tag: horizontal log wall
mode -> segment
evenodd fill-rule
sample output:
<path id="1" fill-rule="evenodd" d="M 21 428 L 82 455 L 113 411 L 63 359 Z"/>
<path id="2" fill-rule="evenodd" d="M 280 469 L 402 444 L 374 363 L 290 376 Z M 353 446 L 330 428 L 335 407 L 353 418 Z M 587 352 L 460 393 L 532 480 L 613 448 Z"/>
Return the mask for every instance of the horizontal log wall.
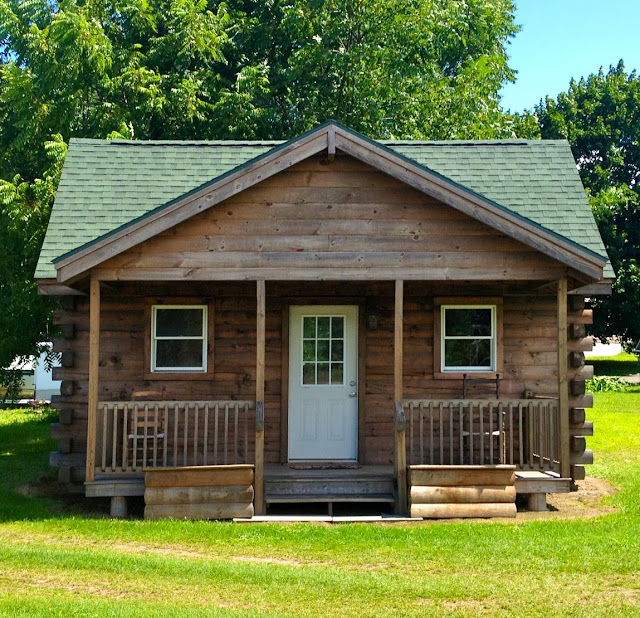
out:
<path id="1" fill-rule="evenodd" d="M 515 466 L 509 466 L 427 466 L 409 466 L 408 472 L 410 517 L 435 518 L 459 518 L 516 517 Z"/>
<path id="2" fill-rule="evenodd" d="M 133 390 L 166 388 L 167 398 L 187 400 L 232 399 L 253 399 L 255 391 L 255 289 L 252 283 L 219 283 L 214 286 L 202 284 L 159 285 L 119 284 L 112 290 L 103 290 L 99 393 L 101 400 L 129 401 Z M 392 464 L 393 438 L 393 283 L 357 284 L 321 283 L 314 285 L 315 296 L 309 296 L 307 286 L 272 282 L 267 287 L 265 424 L 265 462 L 274 464 L 286 459 L 286 428 L 281 425 L 282 317 L 284 304 L 360 304 L 362 314 L 373 306 L 381 317 L 375 330 L 362 329 L 364 361 L 362 365 L 359 438 L 362 462 L 369 464 Z M 469 294 L 504 295 L 504 370 L 501 385 L 501 399 L 521 399 L 526 391 L 533 396 L 556 397 L 555 330 L 554 297 L 510 295 L 510 287 L 492 286 L 464 287 Z M 207 380 L 159 376 L 158 380 L 147 380 L 144 351 L 150 326 L 145 319 L 145 308 L 156 302 L 182 302 L 190 298 L 199 301 L 202 297 L 215 308 L 213 376 Z M 70 384 L 73 392 L 60 400 L 60 422 L 54 425 L 53 435 L 60 440 L 60 449 L 51 459 L 60 469 L 61 480 L 82 481 L 86 438 L 88 358 L 88 303 L 81 297 L 76 303 L 76 310 L 55 315 L 58 322 L 74 325 L 74 339 L 57 339 L 54 349 L 73 356 L 73 366 L 56 369 L 56 377 Z M 408 283 L 405 292 L 404 333 L 404 389 L 406 398 L 460 399 L 462 395 L 462 379 L 433 379 L 433 297 L 460 293 L 458 287 L 444 284 Z M 254 432 L 249 432 L 249 453 L 253 452 Z M 483 396 L 471 388 L 469 395 Z M 577 431 L 586 431 L 583 423 Z"/>
<path id="3" fill-rule="evenodd" d="M 169 518 L 180 519 L 217 519 L 252 518 L 254 513 L 253 501 L 254 495 L 254 466 L 241 465 L 239 466 L 211 466 L 195 468 L 166 468 L 147 471 L 145 481 L 145 519 Z"/>

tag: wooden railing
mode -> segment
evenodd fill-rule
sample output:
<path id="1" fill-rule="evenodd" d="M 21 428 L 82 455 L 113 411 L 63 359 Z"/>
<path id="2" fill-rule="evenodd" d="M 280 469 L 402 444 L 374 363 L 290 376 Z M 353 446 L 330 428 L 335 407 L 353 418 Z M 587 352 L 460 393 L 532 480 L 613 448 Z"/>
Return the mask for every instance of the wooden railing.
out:
<path id="1" fill-rule="evenodd" d="M 478 465 L 509 464 L 516 465 L 518 469 L 531 470 L 559 471 L 560 446 L 559 441 L 558 403 L 557 399 L 531 400 L 441 400 L 414 399 L 402 401 L 407 417 L 408 464 L 455 465 Z"/>
<path id="2" fill-rule="evenodd" d="M 141 474 L 145 468 L 195 466 L 249 463 L 249 438 L 253 437 L 255 422 L 253 411 L 256 404 L 252 401 L 154 401 L 124 402 L 120 401 L 98 402 L 95 474 Z"/>

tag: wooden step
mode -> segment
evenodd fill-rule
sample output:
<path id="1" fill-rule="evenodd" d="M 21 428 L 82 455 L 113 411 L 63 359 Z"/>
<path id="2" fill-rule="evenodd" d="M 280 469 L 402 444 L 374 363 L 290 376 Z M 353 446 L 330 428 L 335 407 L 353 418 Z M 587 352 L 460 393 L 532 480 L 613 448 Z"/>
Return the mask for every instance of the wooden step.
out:
<path id="1" fill-rule="evenodd" d="M 350 495 L 340 494 L 323 494 L 315 495 L 311 494 L 289 495 L 283 496 L 266 494 L 265 500 L 267 504 L 280 503 L 314 503 L 337 502 L 379 503 L 377 502 L 392 503 L 396 502 L 393 494 L 386 493 L 384 494 Z"/>
<path id="2" fill-rule="evenodd" d="M 393 494 L 394 488 L 392 479 L 321 479 L 297 479 L 287 479 L 269 480 L 265 482 L 265 494 L 272 496 L 305 495 L 323 495 L 360 496 L 386 494 Z"/>

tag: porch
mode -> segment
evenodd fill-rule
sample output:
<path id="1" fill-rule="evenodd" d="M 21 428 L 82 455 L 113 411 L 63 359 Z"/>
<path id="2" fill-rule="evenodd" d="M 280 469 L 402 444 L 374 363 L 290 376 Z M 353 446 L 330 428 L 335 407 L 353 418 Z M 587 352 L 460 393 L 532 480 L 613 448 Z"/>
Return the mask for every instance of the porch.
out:
<path id="1" fill-rule="evenodd" d="M 515 474 L 499 481 L 512 503 L 518 490 L 535 496 L 529 505 L 542 507 L 544 493 L 570 490 L 566 368 L 561 361 L 567 359 L 566 279 L 555 284 L 556 298 L 545 300 L 542 309 L 548 324 L 549 304 L 557 308 L 555 350 L 546 355 L 545 375 L 553 371 L 559 374 L 540 382 L 549 394 L 539 391 L 526 399 L 513 395 L 520 382 L 506 379 L 502 391 L 462 398 L 452 393 L 465 394 L 466 386 L 459 377 L 436 380 L 425 371 L 415 372 L 418 351 L 433 344 L 433 308 L 415 295 L 433 294 L 443 286 L 411 282 L 408 295 L 404 281 L 344 284 L 318 283 L 315 298 L 304 294 L 296 284 L 269 283 L 270 297 L 264 280 L 256 282 L 252 296 L 247 294 L 248 283 L 229 289 L 236 295 L 240 288 L 245 296 L 230 298 L 229 303 L 239 307 L 243 334 L 252 320 L 256 339 L 244 347 L 255 359 L 250 370 L 256 380 L 237 380 L 242 389 L 218 398 L 136 401 L 127 398 L 100 400 L 100 337 L 101 291 L 99 280 L 92 280 L 90 302 L 89 409 L 86 486 L 87 496 L 112 496 L 113 514 L 123 513 L 125 497 L 144 494 L 146 474 L 169 469 L 176 487 L 196 469 L 202 469 L 202 483 L 221 486 L 211 479 L 224 467 L 247 466 L 251 469 L 251 510 L 261 516 L 274 504 L 357 502 L 379 503 L 401 515 L 412 509 L 412 470 L 426 466 L 438 468 L 467 467 L 469 475 L 454 482 L 461 491 L 441 490 L 449 483 L 440 476 L 437 494 L 444 504 L 495 499 L 483 479 L 487 470 L 507 465 Z M 349 387 L 349 378 L 340 379 L 356 402 L 355 455 L 347 461 L 293 460 L 288 456 L 289 331 L 289 306 L 329 304 L 356 307 L 357 387 Z M 214 393 L 223 376 L 235 375 L 223 368 L 228 359 L 220 355 L 223 370 L 211 377 L 153 376 L 155 385 L 174 384 L 174 390 Z M 366 293 L 375 297 L 380 322 L 370 329 Z M 226 300 L 215 305 L 220 325 L 237 323 L 223 312 Z M 503 311 L 517 315 L 523 303 L 515 293 Z M 237 494 L 239 485 L 226 485 L 234 489 L 210 491 L 220 501 Z M 445 396 L 436 399 L 414 396 L 438 388 Z M 180 495 L 205 495 L 187 484 Z M 475 288 L 496 295 L 496 290 L 480 282 Z M 249 316 L 245 306 L 255 302 L 255 317 Z M 245 396 L 254 383 L 255 398 Z M 223 347 L 220 339 L 216 339 L 217 351 Z M 270 448 L 265 455 L 265 434 Z M 246 371 L 247 354 L 241 356 Z M 267 347 L 272 354 L 267 364 Z"/>

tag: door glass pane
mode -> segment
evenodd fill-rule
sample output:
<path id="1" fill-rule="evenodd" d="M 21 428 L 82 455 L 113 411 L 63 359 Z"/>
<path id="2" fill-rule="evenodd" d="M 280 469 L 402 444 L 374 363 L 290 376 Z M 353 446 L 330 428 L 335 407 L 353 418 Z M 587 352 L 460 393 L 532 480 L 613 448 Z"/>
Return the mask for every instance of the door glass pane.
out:
<path id="1" fill-rule="evenodd" d="M 329 363 L 317 363 L 317 380 L 316 384 L 329 384 Z"/>
<path id="2" fill-rule="evenodd" d="M 335 362 L 343 362 L 344 358 L 344 347 L 343 340 L 335 340 L 335 339 L 331 341 L 331 360 Z"/>
<path id="3" fill-rule="evenodd" d="M 312 385 L 316 383 L 315 376 L 315 363 L 303 363 L 303 384 L 308 385 Z"/>
<path id="4" fill-rule="evenodd" d="M 316 334 L 316 317 L 303 317 L 303 336 L 305 339 L 310 338 L 315 338 Z"/>
<path id="5" fill-rule="evenodd" d="M 315 352 L 316 354 L 316 344 L 315 340 L 305 340 L 303 343 L 303 361 L 315 361 L 316 359 Z"/>
<path id="6" fill-rule="evenodd" d="M 317 338 L 330 338 L 330 317 L 317 317 Z"/>
<path id="7" fill-rule="evenodd" d="M 343 363 L 331 363 L 331 384 L 344 384 L 343 373 Z"/>
<path id="8" fill-rule="evenodd" d="M 329 355 L 329 340 L 317 340 L 317 360 L 320 362 L 326 362 L 330 360 Z"/>
<path id="9" fill-rule="evenodd" d="M 344 317 L 331 317 L 331 334 L 333 338 L 343 338 L 344 334 Z"/>

